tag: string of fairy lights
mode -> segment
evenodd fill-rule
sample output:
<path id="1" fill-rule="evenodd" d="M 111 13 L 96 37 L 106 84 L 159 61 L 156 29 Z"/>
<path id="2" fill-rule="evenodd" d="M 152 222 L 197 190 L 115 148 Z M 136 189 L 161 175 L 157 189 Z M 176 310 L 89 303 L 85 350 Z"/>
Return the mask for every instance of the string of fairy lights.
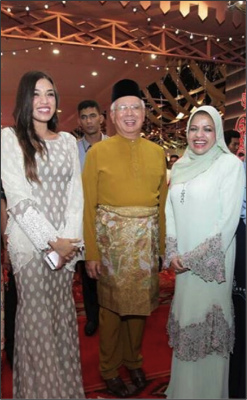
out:
<path id="1" fill-rule="evenodd" d="M 202 38 L 206 41 L 212 39 L 210 40 L 215 40 L 218 42 L 229 40 L 231 43 L 234 39 L 239 40 L 240 38 L 243 40 L 245 39 L 245 35 L 225 36 L 217 36 L 205 33 L 199 32 L 195 32 L 179 28 L 163 23 L 161 25 L 157 23 L 156 18 L 151 17 L 148 13 L 149 12 L 141 7 L 134 6 L 132 10 L 134 14 L 140 14 L 144 16 L 144 22 L 142 28 L 146 29 L 144 23 L 150 28 L 166 30 L 166 29 L 178 35 L 187 35 L 191 41 Z M 64 7 L 69 7 L 70 2 L 65 1 L 53 2 L 49 1 L 43 6 L 30 6 L 18 5 L 16 4 L 12 7 L 7 6 L 2 8 L 8 13 L 12 15 L 13 11 L 24 12 L 28 15 L 32 12 L 44 10 L 47 11 L 60 5 Z M 246 1 L 228 1 L 228 9 L 232 11 L 237 8 L 240 9 L 246 5 Z M 133 29 L 129 31 L 132 32 L 140 30 L 141 32 L 141 27 L 138 28 L 134 25 L 130 23 L 129 27 L 133 26 Z M 96 17 L 85 17 L 85 20 L 90 21 L 97 21 Z M 142 40 L 146 39 L 146 36 L 141 37 Z M 76 18 L 80 18 L 77 14 Z"/>
<path id="2" fill-rule="evenodd" d="M 210 40 L 223 43 L 230 42 L 234 43 L 236 40 L 245 42 L 245 35 L 223 36 L 217 36 L 200 32 L 194 32 L 175 27 L 171 25 L 165 24 L 159 25 L 155 19 L 149 15 L 147 10 L 143 10 L 141 6 L 137 7 L 132 7 L 132 12 L 143 15 L 143 25 L 136 26 L 129 23 L 128 26 L 130 32 L 137 35 L 136 40 L 145 40 L 150 36 L 145 36 L 145 30 L 151 31 L 166 30 L 178 36 L 188 37 L 191 44 L 198 40 L 202 40 L 206 41 Z M 93 46 L 88 45 L 91 51 L 100 52 L 102 57 L 110 62 L 118 62 L 131 65 L 137 68 L 144 68 L 146 69 L 153 68 L 157 70 L 169 70 L 169 67 L 176 67 L 179 75 L 181 68 L 178 60 L 171 59 L 170 64 L 163 55 L 158 53 L 146 54 L 136 51 L 136 60 L 133 62 L 133 52 L 131 52 L 131 60 L 128 51 L 119 51 L 116 49 L 103 49 L 102 46 Z M 66 42 L 62 43 L 47 41 L 41 41 L 34 44 L 24 39 L 23 41 L 24 45 L 18 48 L 8 49 L 4 49 L 4 41 L 2 41 L 1 57 L 17 57 L 20 55 L 33 56 L 34 52 L 50 51 L 53 56 L 63 55 L 67 46 L 74 45 Z M 31 5 L 23 7 L 17 2 L 11 7 L 4 7 L 5 11 L 11 15 L 15 15 L 16 10 L 21 13 L 26 12 L 27 17 L 36 11 L 47 11 L 59 6 L 65 7 L 69 10 L 69 2 L 64 1 L 56 2 L 48 2 L 39 7 Z M 231 2 L 228 2 L 228 9 L 232 11 L 237 5 L 242 5 L 243 1 Z M 176 130 L 180 128 L 180 122 L 176 122 Z M 92 71 L 92 76 L 97 76 L 98 71 Z M 94 17 L 92 22 L 102 22 Z M 162 118 L 160 124 L 160 131 L 163 129 Z M 83 19 L 90 22 L 92 19 L 88 17 Z M 78 15 L 72 18 L 79 20 Z M 216 61 L 214 56 L 211 61 Z M 86 87 L 82 83 L 81 88 Z M 163 59 L 165 66 L 161 63 Z M 184 60 L 185 64 L 188 62 Z M 39 2 L 40 4 L 45 2 Z M 206 92 L 206 83 L 205 90 Z M 177 104 L 178 107 L 178 99 Z"/>

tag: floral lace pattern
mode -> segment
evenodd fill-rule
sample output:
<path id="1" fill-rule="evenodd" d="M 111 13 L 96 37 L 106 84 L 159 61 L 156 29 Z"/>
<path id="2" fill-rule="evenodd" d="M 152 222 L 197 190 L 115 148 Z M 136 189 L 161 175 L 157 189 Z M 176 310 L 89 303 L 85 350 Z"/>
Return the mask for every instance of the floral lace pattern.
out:
<path id="1" fill-rule="evenodd" d="M 229 357 L 229 352 L 233 352 L 234 338 L 234 325 L 230 327 L 224 316 L 222 308 L 217 305 L 213 305 L 212 310 L 206 314 L 204 322 L 190 324 L 182 328 L 171 311 L 167 327 L 170 338 L 169 341 L 169 345 L 173 347 L 177 358 L 183 361 L 195 361 L 215 352 L 224 357 Z"/>
<path id="2" fill-rule="evenodd" d="M 187 268 L 188 268 L 195 274 L 199 276 L 205 281 L 212 281 L 214 280 L 220 283 L 225 281 L 225 256 L 222 250 L 222 245 L 221 234 L 218 234 L 213 237 L 206 239 L 205 242 L 196 247 L 193 251 L 184 253 L 181 257 L 182 264 Z"/>
<path id="3" fill-rule="evenodd" d="M 177 244 L 177 239 L 173 238 L 174 237 L 167 236 L 166 239 L 166 246 L 165 244 L 166 251 L 165 262 L 164 262 L 166 270 L 169 267 L 172 260 L 172 259 L 178 255 Z"/>
<path id="4" fill-rule="evenodd" d="M 184 267 L 190 269 L 192 273 L 197 275 L 205 281 L 212 281 L 214 280 L 220 283 L 225 281 L 225 256 L 222 250 L 222 243 L 221 234 L 218 234 L 213 237 L 207 239 L 193 250 L 189 252 L 179 255 L 177 247 L 177 241 L 175 238 L 167 236 L 166 241 L 166 255 L 165 264 L 166 268 L 168 268 L 172 259 L 178 255 Z"/>

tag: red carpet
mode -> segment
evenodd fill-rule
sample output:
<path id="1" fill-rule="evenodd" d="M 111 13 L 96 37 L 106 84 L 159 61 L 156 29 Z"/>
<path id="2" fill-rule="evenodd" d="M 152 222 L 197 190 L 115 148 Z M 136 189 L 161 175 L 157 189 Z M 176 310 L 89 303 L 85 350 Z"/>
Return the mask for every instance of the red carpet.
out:
<path id="1" fill-rule="evenodd" d="M 168 338 L 166 332 L 166 324 L 174 286 L 174 276 L 163 271 L 160 275 L 160 305 L 147 320 L 143 342 L 143 353 L 144 361 L 143 368 L 146 374 L 148 385 L 142 392 L 133 394 L 134 398 L 164 398 L 164 391 L 169 379 L 171 356 L 171 350 L 168 345 Z M 99 362 L 98 347 L 99 336 L 97 331 L 97 334 L 91 337 L 87 337 L 84 333 L 85 317 L 79 276 L 75 273 L 75 277 L 73 290 L 77 308 L 82 369 L 85 390 L 87 398 L 114 398 L 106 391 L 104 382 L 99 374 L 98 367 Z M 2 381 L 1 390 L 3 399 L 12 399 L 12 373 L 7 361 L 3 359 L 2 366 Z M 130 390 L 134 388 L 130 383 L 129 376 L 125 368 L 122 368 L 119 373 L 128 385 Z"/>

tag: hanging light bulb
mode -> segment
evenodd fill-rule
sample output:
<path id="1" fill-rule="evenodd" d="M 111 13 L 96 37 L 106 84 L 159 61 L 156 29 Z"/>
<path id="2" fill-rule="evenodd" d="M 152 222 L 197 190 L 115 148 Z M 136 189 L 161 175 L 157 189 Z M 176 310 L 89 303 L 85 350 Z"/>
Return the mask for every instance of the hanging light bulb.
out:
<path id="1" fill-rule="evenodd" d="M 193 38 L 193 34 L 191 32 L 190 37 L 191 41 Z"/>

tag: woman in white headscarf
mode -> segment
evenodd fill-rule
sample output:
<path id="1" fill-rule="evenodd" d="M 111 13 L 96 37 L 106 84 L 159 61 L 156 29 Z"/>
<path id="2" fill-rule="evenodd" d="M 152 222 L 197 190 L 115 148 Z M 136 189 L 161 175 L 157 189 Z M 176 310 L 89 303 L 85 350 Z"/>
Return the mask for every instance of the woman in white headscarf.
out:
<path id="1" fill-rule="evenodd" d="M 210 106 L 202 106 L 193 113 L 188 122 L 187 129 L 188 146 L 183 157 L 172 168 L 170 187 L 166 207 L 167 238 L 165 266 L 173 268 L 176 274 L 176 286 L 168 323 L 169 343 L 173 350 L 171 378 L 166 394 L 169 399 L 215 399 L 228 398 L 228 383 L 229 355 L 233 348 L 234 338 L 234 328 L 232 302 L 231 298 L 235 252 L 235 233 L 239 219 L 244 188 L 244 170 L 241 161 L 229 151 L 224 141 L 222 120 L 217 110 Z"/>

